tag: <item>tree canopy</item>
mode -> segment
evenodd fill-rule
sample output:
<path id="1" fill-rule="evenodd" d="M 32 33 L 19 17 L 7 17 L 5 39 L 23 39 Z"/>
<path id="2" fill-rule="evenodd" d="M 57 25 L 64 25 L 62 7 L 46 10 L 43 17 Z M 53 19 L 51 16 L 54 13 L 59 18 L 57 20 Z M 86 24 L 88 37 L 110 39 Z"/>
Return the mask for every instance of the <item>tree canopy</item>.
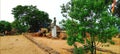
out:
<path id="1" fill-rule="evenodd" d="M 113 41 L 111 40 L 114 35 L 117 34 L 118 34 L 118 28 L 120 25 L 120 18 L 118 18 L 112 15 L 112 13 L 110 13 L 106 10 L 108 10 L 108 5 L 112 4 L 112 2 L 107 0 L 91 0 L 93 1 L 89 0 L 71 0 L 71 1 L 66 4 L 66 5 L 64 4 L 61 6 L 62 10 L 61 14 L 62 12 L 63 16 L 67 18 L 67 20 L 63 23 L 67 32 L 68 36 L 68 37 L 67 41 L 69 45 L 74 45 L 75 49 L 78 49 L 76 54 L 82 53 L 81 52 L 82 50 L 82 48 L 80 48 L 76 47 L 75 42 L 78 42 L 84 44 L 84 49 L 88 50 L 92 53 L 90 54 L 95 54 L 96 52 L 96 41 L 99 42 L 105 43 L 108 42 L 112 44 L 113 44 Z M 90 38 L 89 36 L 88 38 L 86 33 L 90 34 Z M 81 51 L 79 51 L 80 49 Z M 106 2 L 107 1 L 109 2 Z"/>
<path id="2" fill-rule="evenodd" d="M 51 24 L 51 19 L 49 19 L 49 17 L 48 13 L 45 12 L 38 9 L 37 8 L 36 6 L 31 6 L 33 5 L 29 6 L 25 6 L 20 5 L 16 6 L 14 9 L 13 7 L 12 14 L 14 15 L 15 21 L 20 22 L 17 24 L 23 25 L 28 27 L 31 32 L 37 32 L 41 27 L 45 27 L 49 26 L 50 22 Z"/>
<path id="3" fill-rule="evenodd" d="M 29 28 L 29 27 L 25 25 L 21 25 L 20 22 L 16 21 L 14 21 L 10 24 L 12 25 L 12 29 L 15 29 L 17 33 L 21 33 L 20 34 L 27 31 Z"/>
<path id="4" fill-rule="evenodd" d="M 6 21 L 0 21 L 0 32 L 11 31 L 12 28 L 10 23 Z"/>

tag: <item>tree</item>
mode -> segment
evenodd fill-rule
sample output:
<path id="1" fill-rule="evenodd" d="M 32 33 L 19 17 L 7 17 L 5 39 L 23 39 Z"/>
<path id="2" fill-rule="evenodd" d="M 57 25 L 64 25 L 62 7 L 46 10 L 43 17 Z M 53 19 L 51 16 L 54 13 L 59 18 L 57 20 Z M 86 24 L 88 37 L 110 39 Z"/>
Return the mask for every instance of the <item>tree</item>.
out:
<path id="1" fill-rule="evenodd" d="M 49 25 L 51 21 L 51 19 L 49 19 L 49 15 L 45 12 L 44 11 L 40 11 L 40 10 L 35 7 L 37 6 L 31 6 L 33 5 L 29 6 L 23 6 L 20 5 L 16 6 L 14 9 L 13 7 L 12 14 L 14 15 L 15 21 L 18 21 L 20 25 L 27 26 L 28 26 L 30 31 L 33 32 L 37 32 L 41 27 L 45 27 L 49 26 Z"/>
<path id="2" fill-rule="evenodd" d="M 5 33 L 5 31 L 9 31 L 7 32 L 11 31 L 12 27 L 11 28 L 11 23 L 10 23 L 6 21 L 0 21 L 0 31 L 1 33 Z"/>
<path id="3" fill-rule="evenodd" d="M 16 30 L 16 32 L 21 34 L 22 33 L 27 31 L 29 27 L 25 25 L 21 25 L 19 21 L 13 21 L 12 24 L 12 28 Z"/>
<path id="4" fill-rule="evenodd" d="M 74 45 L 75 51 L 74 53 L 76 54 L 80 54 L 81 52 L 84 53 L 88 51 L 92 52 L 90 53 L 92 54 L 96 54 L 96 49 L 98 43 L 99 45 L 99 42 L 103 43 L 107 43 L 108 42 L 112 44 L 113 44 L 115 43 L 111 40 L 114 35 L 117 34 L 118 34 L 118 26 L 120 26 L 120 18 L 118 18 L 114 16 L 110 13 L 109 14 L 107 10 L 108 8 L 108 4 L 109 6 L 112 2 L 111 1 L 107 2 L 105 1 L 107 0 L 91 0 L 93 1 L 89 0 L 71 0 L 71 1 L 66 4 L 66 5 L 64 4 L 60 7 L 62 8 L 62 12 L 60 13 L 64 14 L 62 15 L 68 19 L 63 23 L 67 32 L 68 36 L 67 41 L 69 45 Z M 84 47 L 83 48 L 81 47 L 77 47 L 76 42 L 83 44 Z M 89 34 L 91 35 L 86 35 Z"/>

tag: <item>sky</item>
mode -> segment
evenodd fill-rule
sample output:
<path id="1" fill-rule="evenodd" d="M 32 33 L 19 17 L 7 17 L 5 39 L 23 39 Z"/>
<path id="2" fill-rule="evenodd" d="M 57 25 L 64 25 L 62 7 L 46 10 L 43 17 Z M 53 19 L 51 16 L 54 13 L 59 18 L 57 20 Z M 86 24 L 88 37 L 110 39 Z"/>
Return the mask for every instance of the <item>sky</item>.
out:
<path id="1" fill-rule="evenodd" d="M 5 20 L 6 21 L 13 22 L 14 20 L 14 18 L 12 14 L 11 15 L 12 11 L 11 12 L 12 8 L 16 7 L 18 5 L 30 5 L 37 6 L 38 9 L 46 12 L 49 14 L 49 18 L 53 20 L 53 19 L 55 16 L 57 20 L 57 24 L 59 24 L 59 23 L 63 18 L 64 20 L 64 18 L 61 13 L 61 8 L 60 7 L 64 2 L 64 4 L 68 2 L 70 0 L 0 0 L 0 20 Z"/>

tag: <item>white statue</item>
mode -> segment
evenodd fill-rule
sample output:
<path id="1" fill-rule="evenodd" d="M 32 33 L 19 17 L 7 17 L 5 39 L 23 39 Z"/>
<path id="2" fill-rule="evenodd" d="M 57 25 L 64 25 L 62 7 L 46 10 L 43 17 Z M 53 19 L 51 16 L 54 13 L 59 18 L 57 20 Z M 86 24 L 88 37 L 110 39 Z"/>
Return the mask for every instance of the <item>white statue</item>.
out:
<path id="1" fill-rule="evenodd" d="M 56 26 L 56 17 L 54 17 L 54 21 L 52 25 L 52 37 L 55 38 L 57 37 L 57 33 Z"/>

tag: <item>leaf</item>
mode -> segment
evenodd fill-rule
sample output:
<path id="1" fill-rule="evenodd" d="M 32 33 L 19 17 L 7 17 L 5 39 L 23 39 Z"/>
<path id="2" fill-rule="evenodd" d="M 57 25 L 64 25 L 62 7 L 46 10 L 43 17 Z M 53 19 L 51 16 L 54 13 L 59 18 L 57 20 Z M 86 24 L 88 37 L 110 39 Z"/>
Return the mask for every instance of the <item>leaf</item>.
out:
<path id="1" fill-rule="evenodd" d="M 82 37 L 81 33 L 78 33 L 78 39 L 82 39 Z"/>
<path id="2" fill-rule="evenodd" d="M 72 36 L 71 36 L 67 38 L 67 41 L 68 45 L 72 46 L 74 44 L 75 40 L 76 39 Z"/>

